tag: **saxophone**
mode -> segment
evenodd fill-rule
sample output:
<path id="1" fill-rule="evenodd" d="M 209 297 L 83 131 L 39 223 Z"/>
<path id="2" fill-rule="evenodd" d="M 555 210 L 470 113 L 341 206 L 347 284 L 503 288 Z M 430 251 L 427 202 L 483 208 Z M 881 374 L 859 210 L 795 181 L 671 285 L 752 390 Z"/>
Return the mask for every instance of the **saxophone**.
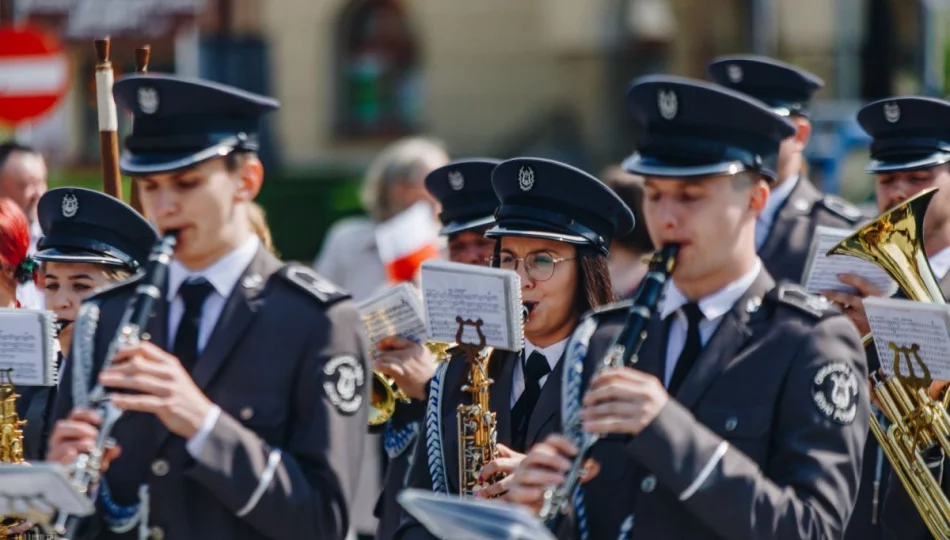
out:
<path id="1" fill-rule="evenodd" d="M 496 414 L 489 409 L 490 388 L 493 381 L 488 375 L 489 361 L 493 349 L 485 346 L 485 337 L 481 331 L 482 320 L 474 321 L 459 321 L 460 325 L 456 340 L 459 349 L 463 351 L 469 364 L 467 379 L 461 390 L 472 395 L 471 404 L 460 404 L 457 409 L 457 420 L 459 443 L 458 447 L 459 483 L 459 494 L 463 497 L 471 496 L 479 484 L 478 480 L 483 467 L 497 457 L 497 445 Z M 461 343 L 462 328 L 466 323 L 475 326 L 480 344 Z"/>
<path id="2" fill-rule="evenodd" d="M 15 408 L 16 400 L 19 396 L 16 392 L 10 375 L 12 369 L 0 370 L 0 463 L 7 463 L 18 464 L 24 462 L 23 447 L 23 434 L 22 427 L 26 425 L 26 421 L 20 420 Z M 25 535 L 8 533 L 11 528 L 22 524 L 24 520 L 17 518 L 0 518 L 0 539 L 7 540 L 23 540 Z"/>

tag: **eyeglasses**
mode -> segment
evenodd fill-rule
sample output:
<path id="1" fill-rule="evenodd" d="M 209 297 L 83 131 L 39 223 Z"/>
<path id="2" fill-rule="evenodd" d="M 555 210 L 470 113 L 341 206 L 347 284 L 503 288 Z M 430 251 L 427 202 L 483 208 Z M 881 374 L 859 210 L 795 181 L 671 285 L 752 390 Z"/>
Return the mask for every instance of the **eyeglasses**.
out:
<path id="1" fill-rule="evenodd" d="M 557 264 L 564 261 L 574 260 L 574 258 L 560 258 L 546 252 L 529 253 L 526 257 L 515 257 L 509 254 L 501 254 L 499 258 L 490 258 L 490 266 L 496 266 L 502 269 L 517 271 L 520 264 L 523 260 L 526 273 L 530 278 L 536 281 L 544 281 L 548 280 L 553 276 Z"/>

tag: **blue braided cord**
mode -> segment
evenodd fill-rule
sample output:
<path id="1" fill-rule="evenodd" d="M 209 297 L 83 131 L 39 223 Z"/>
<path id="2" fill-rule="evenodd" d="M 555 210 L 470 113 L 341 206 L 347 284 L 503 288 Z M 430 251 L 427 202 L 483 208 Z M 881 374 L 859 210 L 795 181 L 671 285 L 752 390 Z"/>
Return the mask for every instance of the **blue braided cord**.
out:
<path id="1" fill-rule="evenodd" d="M 590 340 L 597 327 L 597 322 L 592 318 L 587 318 L 576 328 L 567 347 L 568 354 L 565 359 L 565 368 L 562 374 L 562 430 L 564 435 L 579 446 L 585 434 L 582 430 L 579 418 L 581 407 L 581 388 L 583 380 L 584 365 Z M 588 540 L 588 529 L 583 495 L 579 484 L 572 496 L 580 539 Z"/>
<path id="2" fill-rule="evenodd" d="M 426 450 L 433 491 L 438 492 L 448 493 L 444 462 L 445 460 L 442 443 L 441 405 L 443 391 L 442 380 L 450 362 L 446 361 L 439 366 L 431 382 L 425 417 L 426 426 Z"/>
<path id="3" fill-rule="evenodd" d="M 394 459 L 404 453 L 412 444 L 418 436 L 420 429 L 419 421 L 414 421 L 399 430 L 394 429 L 391 422 L 387 424 L 384 434 L 384 446 L 390 460 Z"/>
<path id="4" fill-rule="evenodd" d="M 634 514 L 632 513 L 627 516 L 627 517 L 622 523 L 620 529 L 618 540 L 628 540 L 634 524 Z"/>
<path id="5" fill-rule="evenodd" d="M 106 479 L 103 478 L 100 482 L 99 495 L 105 509 L 103 518 L 112 531 L 123 532 L 130 530 L 140 518 L 141 503 L 136 503 L 131 505 L 125 506 L 117 504 L 112 498 Z"/>

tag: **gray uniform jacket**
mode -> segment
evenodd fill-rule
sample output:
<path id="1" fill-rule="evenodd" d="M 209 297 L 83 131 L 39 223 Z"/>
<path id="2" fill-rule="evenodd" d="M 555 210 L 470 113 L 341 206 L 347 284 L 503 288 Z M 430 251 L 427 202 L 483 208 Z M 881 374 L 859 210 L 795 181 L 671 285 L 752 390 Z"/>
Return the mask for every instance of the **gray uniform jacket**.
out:
<path id="1" fill-rule="evenodd" d="M 645 430 L 625 444 L 634 481 L 624 478 L 616 490 L 632 490 L 634 498 L 632 539 L 841 539 L 855 502 L 870 411 L 865 360 L 856 329 L 844 315 L 827 309 L 827 304 L 792 285 L 776 285 L 764 269 L 744 296 L 726 314 L 677 393 Z M 666 339 L 663 321 L 653 320 L 635 367 L 663 379 Z M 619 331 L 623 321 L 609 318 L 605 322 Z M 620 476 L 604 469 L 599 475 Z"/>
<path id="2" fill-rule="evenodd" d="M 306 538 L 343 539 L 349 530 L 349 508 L 358 480 L 368 416 L 367 343 L 361 319 L 353 302 L 310 269 L 295 265 L 285 265 L 261 248 L 236 285 L 192 374 L 196 384 L 223 411 L 196 460 L 186 451 L 185 440 L 170 433 L 153 414 L 127 413 L 115 426 L 113 436 L 124 451 L 105 474 L 112 500 L 121 505 L 136 503 L 139 486 L 146 482 L 150 488 L 152 538 L 188 539 L 211 538 L 246 539 Z M 92 297 L 102 311 L 94 341 L 96 374 L 124 310 L 136 288 L 134 279 Z M 160 300 L 146 328 L 155 344 L 169 349 L 166 327 L 168 303 Z M 111 532 L 103 523 L 101 509 L 87 526 L 84 538 L 135 539 L 135 529 L 122 535 Z M 55 416 L 62 419 L 72 407 L 71 382 L 73 371 L 68 369 L 55 406 Z M 75 336 L 70 363 L 80 357 Z"/>
<path id="3" fill-rule="evenodd" d="M 792 191 L 776 214 L 767 237 L 759 250 L 759 255 L 768 271 L 776 282 L 789 281 L 796 284 L 801 281 L 814 233 L 818 225 L 851 229 L 865 218 L 859 209 L 841 198 L 831 195 L 822 195 L 807 178 L 801 177 Z"/>

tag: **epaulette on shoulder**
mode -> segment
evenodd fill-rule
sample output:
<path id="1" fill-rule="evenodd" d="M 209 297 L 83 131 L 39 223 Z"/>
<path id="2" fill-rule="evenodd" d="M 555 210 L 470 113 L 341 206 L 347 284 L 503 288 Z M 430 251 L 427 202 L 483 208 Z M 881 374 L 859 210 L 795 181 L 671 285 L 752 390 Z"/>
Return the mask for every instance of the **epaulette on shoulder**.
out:
<path id="1" fill-rule="evenodd" d="M 864 219 L 864 215 L 858 207 L 846 200 L 836 195 L 827 194 L 822 197 L 821 203 L 824 208 L 853 225 Z"/>
<path id="2" fill-rule="evenodd" d="M 831 304 L 828 300 L 821 296 L 810 293 L 798 284 L 787 283 L 783 283 L 776 286 L 767 296 L 781 304 L 795 308 L 816 318 L 821 318 L 833 309 Z"/>
<path id="3" fill-rule="evenodd" d="M 123 291 L 140 281 L 145 276 L 144 272 L 139 272 L 132 275 L 127 278 L 117 282 L 110 283 L 94 290 L 90 295 L 86 297 L 83 301 L 98 301 L 106 298 Z"/>
<path id="4" fill-rule="evenodd" d="M 582 318 L 597 318 L 623 311 L 628 311 L 633 304 L 634 300 L 632 299 L 625 299 L 622 300 L 606 304 L 593 308 L 585 313 Z"/>
<path id="5" fill-rule="evenodd" d="M 318 274 L 310 268 L 301 264 L 292 263 L 284 266 L 277 274 L 315 298 L 322 304 L 328 306 L 347 299 L 352 298 L 350 294 L 342 290 L 332 283 Z"/>

